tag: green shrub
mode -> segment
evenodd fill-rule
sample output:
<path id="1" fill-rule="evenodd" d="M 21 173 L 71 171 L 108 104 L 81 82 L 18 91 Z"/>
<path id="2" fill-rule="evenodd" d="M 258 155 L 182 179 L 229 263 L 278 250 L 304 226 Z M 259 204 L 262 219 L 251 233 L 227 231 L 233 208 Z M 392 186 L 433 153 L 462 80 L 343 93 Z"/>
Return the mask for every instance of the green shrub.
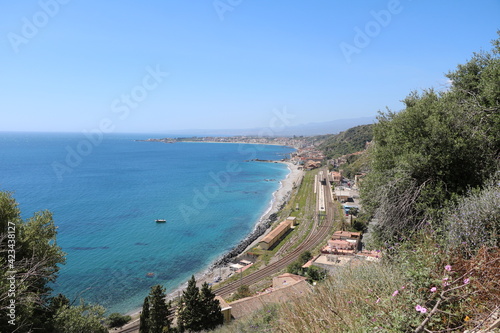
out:
<path id="1" fill-rule="evenodd" d="M 108 316 L 107 323 L 110 328 L 120 327 L 124 325 L 130 321 L 131 319 L 131 317 L 127 315 L 122 315 L 119 313 L 113 313 Z"/>

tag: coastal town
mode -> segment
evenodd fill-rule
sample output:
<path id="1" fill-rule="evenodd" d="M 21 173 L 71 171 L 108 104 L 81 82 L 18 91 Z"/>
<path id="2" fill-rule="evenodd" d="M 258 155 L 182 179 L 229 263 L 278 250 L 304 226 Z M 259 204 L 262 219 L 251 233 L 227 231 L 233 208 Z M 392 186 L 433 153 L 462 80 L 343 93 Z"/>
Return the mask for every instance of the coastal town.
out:
<path id="1" fill-rule="evenodd" d="M 190 137 L 168 138 L 163 138 L 159 139 L 153 138 L 141 141 L 170 143 L 187 142 L 223 143 L 259 144 L 266 144 L 286 146 L 298 149 L 313 145 L 316 140 L 312 137 L 297 136 L 289 137 L 278 137 L 256 136 L 206 136 L 204 137 Z"/>

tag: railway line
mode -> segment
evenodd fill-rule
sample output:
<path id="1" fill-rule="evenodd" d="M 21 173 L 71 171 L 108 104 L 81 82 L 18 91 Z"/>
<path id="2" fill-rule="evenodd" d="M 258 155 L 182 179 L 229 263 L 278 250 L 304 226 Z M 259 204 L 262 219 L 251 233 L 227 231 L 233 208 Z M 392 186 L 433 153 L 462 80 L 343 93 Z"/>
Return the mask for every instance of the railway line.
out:
<path id="1" fill-rule="evenodd" d="M 242 285 L 251 285 L 269 276 L 278 272 L 296 260 L 303 252 L 315 248 L 325 237 L 331 233 L 335 219 L 333 203 L 327 198 L 331 198 L 331 187 L 324 185 L 320 186 L 318 181 L 317 185 L 323 192 L 321 196 L 326 199 L 324 208 L 326 215 L 322 222 L 319 218 L 316 222 L 317 224 L 315 229 L 311 231 L 308 237 L 305 241 L 292 251 L 284 256 L 284 257 L 269 265 L 236 281 L 214 290 L 214 294 L 224 297 L 234 292 Z M 316 209 L 319 211 L 322 209 Z"/>

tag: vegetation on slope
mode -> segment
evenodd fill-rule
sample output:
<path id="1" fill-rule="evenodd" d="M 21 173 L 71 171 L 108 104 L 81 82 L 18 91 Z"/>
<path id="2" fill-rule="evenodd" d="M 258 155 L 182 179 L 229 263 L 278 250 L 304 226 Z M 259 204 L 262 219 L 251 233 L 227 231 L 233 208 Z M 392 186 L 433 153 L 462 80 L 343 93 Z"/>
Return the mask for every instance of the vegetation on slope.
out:
<path id="1" fill-rule="evenodd" d="M 319 147 L 324 153 L 327 158 L 337 158 L 343 155 L 349 154 L 364 150 L 367 142 L 372 141 L 373 135 L 373 123 L 368 125 L 362 125 L 354 127 L 335 135 L 329 136 Z"/>
<path id="2" fill-rule="evenodd" d="M 483 187 L 498 169 L 500 153 L 500 47 L 497 40 L 493 52 L 474 54 L 473 58 L 465 65 L 460 65 L 456 71 L 446 74 L 453 82 L 451 90 L 441 93 L 429 89 L 420 94 L 413 91 L 404 101 L 406 108 L 399 113 L 389 112 L 380 114 L 379 121 L 374 127 L 374 146 L 371 152 L 371 170 L 365 180 L 362 192 L 364 207 L 379 219 L 378 236 L 383 241 L 406 234 L 428 223 L 441 224 L 442 207 L 452 203 L 470 189 Z"/>

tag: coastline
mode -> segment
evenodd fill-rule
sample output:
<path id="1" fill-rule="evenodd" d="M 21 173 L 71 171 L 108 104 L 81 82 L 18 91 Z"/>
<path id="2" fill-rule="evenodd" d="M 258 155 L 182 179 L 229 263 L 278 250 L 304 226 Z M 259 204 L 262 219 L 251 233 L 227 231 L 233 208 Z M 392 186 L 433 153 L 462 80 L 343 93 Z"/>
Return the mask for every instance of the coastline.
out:
<path id="1" fill-rule="evenodd" d="M 222 282 L 232 275 L 233 273 L 227 265 L 229 263 L 243 253 L 256 246 L 265 235 L 271 231 L 271 226 L 277 219 L 271 219 L 271 215 L 276 213 L 287 203 L 291 196 L 294 184 L 298 186 L 302 180 L 304 174 L 304 170 L 299 170 L 297 165 L 290 162 L 280 161 L 273 161 L 277 163 L 287 164 L 289 172 L 284 179 L 280 181 L 280 186 L 273 194 L 273 196 L 266 210 L 255 224 L 254 229 L 232 249 L 220 256 L 195 275 L 196 280 L 199 287 L 205 282 L 212 284 L 215 277 L 220 276 Z M 187 286 L 187 281 L 167 294 L 167 300 L 172 300 L 180 295 L 180 294 Z M 142 309 L 140 308 L 126 313 L 136 319 Z"/>

